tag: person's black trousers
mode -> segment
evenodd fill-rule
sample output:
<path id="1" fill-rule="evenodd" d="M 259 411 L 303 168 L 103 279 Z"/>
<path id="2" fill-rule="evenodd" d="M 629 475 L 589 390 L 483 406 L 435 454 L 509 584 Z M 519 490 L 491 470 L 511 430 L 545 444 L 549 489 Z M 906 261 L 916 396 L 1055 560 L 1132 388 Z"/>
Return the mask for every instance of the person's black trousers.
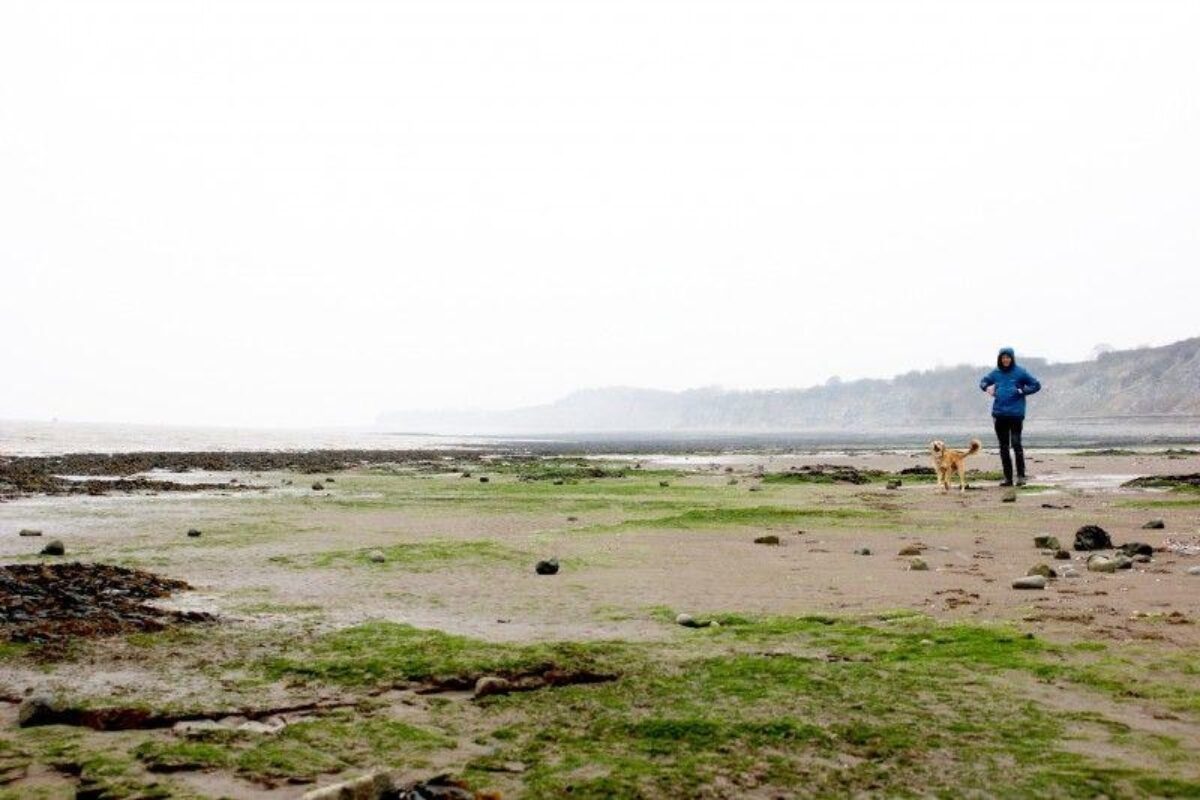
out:
<path id="1" fill-rule="evenodd" d="M 1025 478 L 1025 465 L 1022 440 L 1023 419 L 1014 417 L 994 417 L 994 426 L 999 444 L 1005 483 L 1013 483 L 1013 462 L 1009 451 L 1010 445 L 1016 460 L 1017 477 Z"/>

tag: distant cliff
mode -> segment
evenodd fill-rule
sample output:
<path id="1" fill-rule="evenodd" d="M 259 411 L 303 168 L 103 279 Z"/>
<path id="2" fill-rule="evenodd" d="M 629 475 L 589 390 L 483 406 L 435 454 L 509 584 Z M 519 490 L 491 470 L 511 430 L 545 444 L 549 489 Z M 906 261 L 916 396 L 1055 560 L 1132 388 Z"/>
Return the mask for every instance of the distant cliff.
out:
<path id="1" fill-rule="evenodd" d="M 447 433 L 495 433 L 728 431 L 737 432 L 886 429 L 890 427 L 974 419 L 987 414 L 989 398 L 978 390 L 978 379 L 990 366 L 980 365 L 910 372 L 888 380 L 857 380 L 804 389 L 733 391 L 706 388 L 676 392 L 620 387 L 577 391 L 551 404 L 497 412 L 399 412 L 380 415 L 379 425 L 395 430 Z M 1020 363 L 1042 380 L 1045 389 L 1030 401 L 1032 413 L 1040 419 L 1110 418 L 1128 416 L 1200 416 L 1200 336 L 1162 347 L 1107 352 L 1092 361 L 1052 364 L 1036 358 L 1020 358 Z"/>

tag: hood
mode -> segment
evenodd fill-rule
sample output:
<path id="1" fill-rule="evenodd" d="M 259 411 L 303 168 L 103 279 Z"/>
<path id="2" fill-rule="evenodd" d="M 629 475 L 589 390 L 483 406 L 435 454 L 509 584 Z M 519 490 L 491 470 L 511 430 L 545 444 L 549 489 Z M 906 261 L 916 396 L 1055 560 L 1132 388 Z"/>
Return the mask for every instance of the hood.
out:
<path id="1" fill-rule="evenodd" d="M 1004 369 L 1001 365 L 1000 360 L 1002 356 L 1007 355 L 1012 359 L 1012 367 L 1016 366 L 1015 352 L 1013 348 L 1009 347 L 1003 347 L 998 351 L 996 362 L 997 368 Z"/>

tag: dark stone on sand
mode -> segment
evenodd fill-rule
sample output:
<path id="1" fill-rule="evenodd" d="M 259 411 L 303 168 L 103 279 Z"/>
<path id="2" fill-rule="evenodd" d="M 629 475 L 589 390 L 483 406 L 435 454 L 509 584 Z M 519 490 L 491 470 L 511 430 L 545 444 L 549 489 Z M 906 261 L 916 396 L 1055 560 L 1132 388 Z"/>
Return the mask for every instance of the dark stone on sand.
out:
<path id="1" fill-rule="evenodd" d="M 312 490 L 317 491 L 323 491 L 325 488 L 324 484 L 319 482 L 315 482 L 317 483 L 312 484 Z"/>
<path id="2" fill-rule="evenodd" d="M 900 489 L 902 485 L 902 481 L 898 479 L 895 479 L 887 481 L 886 488 L 890 490 L 896 490 Z"/>
<path id="3" fill-rule="evenodd" d="M 464 478 L 468 478 L 472 477 L 472 476 L 471 472 L 467 471 L 465 471 L 461 473 L 461 477 Z"/>
<path id="4" fill-rule="evenodd" d="M 493 695 L 507 694 L 512 691 L 513 687 L 511 682 L 503 677 L 495 676 L 484 676 L 477 679 L 474 689 L 474 698 L 481 698 Z"/>
<path id="5" fill-rule="evenodd" d="M 578 517 L 574 516 L 569 516 L 566 518 L 568 522 L 574 522 L 578 521 Z"/>
<path id="6" fill-rule="evenodd" d="M 1165 529 L 1165 521 L 1162 519 L 1154 519 L 1145 523 L 1142 527 L 1144 529 L 1154 530 Z"/>
<path id="7" fill-rule="evenodd" d="M 1046 549 L 1059 550 L 1061 546 L 1057 538 L 1051 535 L 1040 535 L 1034 537 L 1034 546 L 1040 549 Z"/>
<path id="8" fill-rule="evenodd" d="M 335 479 L 332 477 L 327 477 L 323 479 L 325 483 L 334 483 Z"/>
<path id="9" fill-rule="evenodd" d="M 482 476 L 478 479 L 480 483 L 488 483 L 490 479 L 486 476 Z"/>
<path id="10" fill-rule="evenodd" d="M 18 727 L 30 727 L 49 724 L 53 724 L 58 721 L 62 711 L 54 699 L 47 696 L 35 696 L 24 699 L 20 704 L 18 710 Z"/>
<path id="11" fill-rule="evenodd" d="M 1030 575 L 1013 581 L 1012 588 L 1017 589 L 1038 590 L 1045 589 L 1047 582 L 1047 577 L 1042 575 Z"/>
<path id="12" fill-rule="evenodd" d="M 1103 529 L 1095 525 L 1085 525 L 1076 531 L 1073 548 L 1077 551 L 1106 550 L 1114 547 L 1109 534 Z"/>
<path id="13" fill-rule="evenodd" d="M 558 573 L 559 569 L 559 564 L 557 559 L 539 560 L 535 566 L 535 572 L 539 575 L 553 575 Z"/>
<path id="14" fill-rule="evenodd" d="M 766 545 L 779 545 L 781 541 L 778 535 L 764 535 L 754 539 L 754 543 Z"/>
<path id="15" fill-rule="evenodd" d="M 41 555 L 61 556 L 65 554 L 65 547 L 62 541 L 56 539 L 48 542 L 41 551 Z"/>
<path id="16" fill-rule="evenodd" d="M 1070 560 L 1071 558 L 1070 552 L 1064 549 L 1058 549 L 1054 555 L 1054 558 L 1058 560 Z"/>
<path id="17" fill-rule="evenodd" d="M 866 547 L 861 547 L 863 548 L 858 548 L 853 551 L 855 555 L 866 556 L 872 555 L 872 551 Z"/>
<path id="18" fill-rule="evenodd" d="M 201 537 L 202 533 L 199 529 L 192 528 L 187 531 L 187 536 L 193 538 Z"/>
<path id="19" fill-rule="evenodd" d="M 907 545 L 899 551 L 898 555 L 903 556 L 920 556 L 924 548 L 918 545 Z"/>
<path id="20" fill-rule="evenodd" d="M 1153 556 L 1154 550 L 1152 546 L 1146 543 L 1134 541 L 1120 545 L 1116 550 L 1128 557 L 1141 556 Z"/>
<path id="21" fill-rule="evenodd" d="M 659 487 L 665 488 L 670 486 L 669 482 L 664 480 L 659 482 Z"/>
<path id="22" fill-rule="evenodd" d="M 21 529 L 19 532 L 19 536 L 24 537 L 38 537 L 42 536 L 42 531 L 35 529 Z"/>
<path id="23" fill-rule="evenodd" d="M 1040 576 L 1048 579 L 1057 577 L 1055 570 L 1045 563 L 1032 566 L 1027 573 L 1028 576 Z"/>
<path id="24" fill-rule="evenodd" d="M 1044 509 L 1054 509 L 1061 510 L 1070 509 L 1073 507 L 1068 504 L 1064 504 L 1042 503 L 1041 506 Z"/>
<path id="25" fill-rule="evenodd" d="M 561 486 L 565 484 L 565 481 L 562 479 L 556 479 L 552 481 L 552 484 L 556 486 Z"/>

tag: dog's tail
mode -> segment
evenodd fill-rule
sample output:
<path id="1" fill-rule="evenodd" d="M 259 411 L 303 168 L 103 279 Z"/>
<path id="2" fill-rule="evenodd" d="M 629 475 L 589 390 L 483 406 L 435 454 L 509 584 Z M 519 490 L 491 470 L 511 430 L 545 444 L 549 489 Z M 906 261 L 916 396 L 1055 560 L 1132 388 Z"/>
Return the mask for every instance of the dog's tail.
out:
<path id="1" fill-rule="evenodd" d="M 968 456 L 978 453 L 982 447 L 981 441 L 978 438 L 970 440 L 969 447 L 963 457 Z"/>

